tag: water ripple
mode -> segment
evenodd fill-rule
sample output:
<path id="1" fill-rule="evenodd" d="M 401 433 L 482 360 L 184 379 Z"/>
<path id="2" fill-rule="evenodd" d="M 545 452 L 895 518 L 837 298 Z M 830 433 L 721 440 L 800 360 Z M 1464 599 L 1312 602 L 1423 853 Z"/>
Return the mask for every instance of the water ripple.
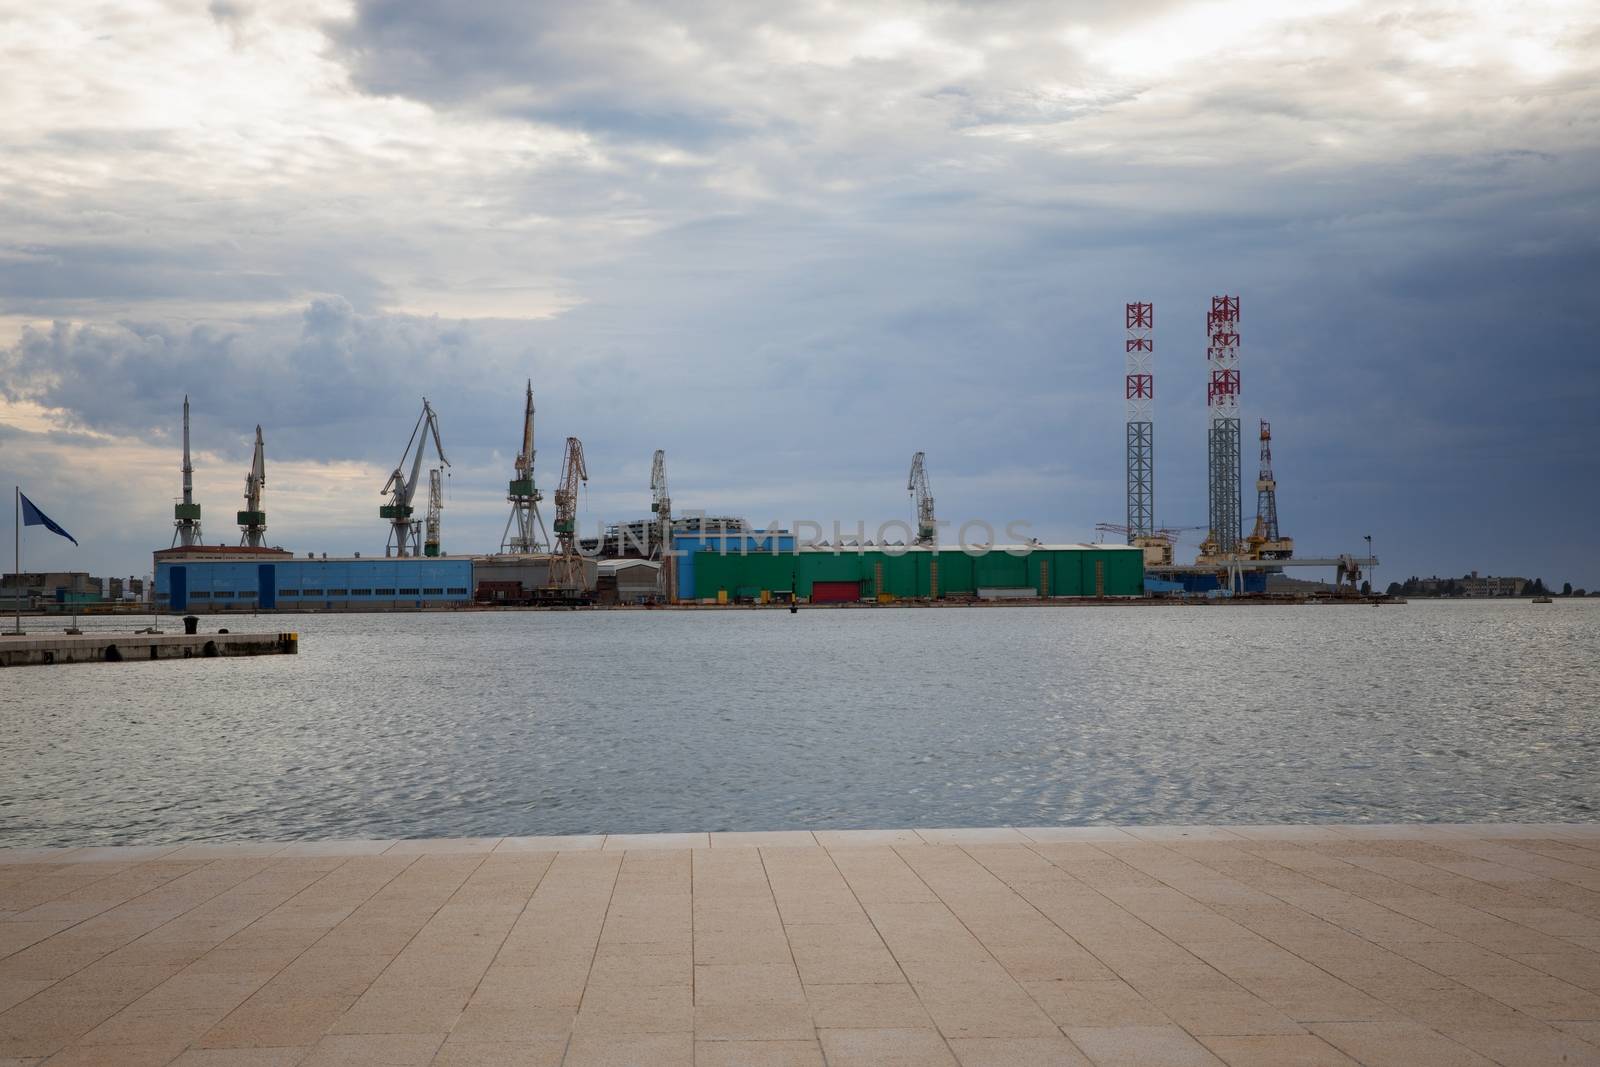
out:
<path id="1" fill-rule="evenodd" d="M 529 613 L 287 617 L 229 620 L 235 631 L 298 629 L 301 656 L 15 670 L 0 676 L 0 843 L 9 846 L 245 838 L 483 835 L 839 827 L 1172 822 L 1569 820 L 1594 818 L 1600 769 L 1599 715 L 1591 698 L 1600 682 L 1600 603 L 1568 602 L 1537 608 L 1524 603 L 1417 603 L 1401 608 L 899 610 L 705 613 Z"/>

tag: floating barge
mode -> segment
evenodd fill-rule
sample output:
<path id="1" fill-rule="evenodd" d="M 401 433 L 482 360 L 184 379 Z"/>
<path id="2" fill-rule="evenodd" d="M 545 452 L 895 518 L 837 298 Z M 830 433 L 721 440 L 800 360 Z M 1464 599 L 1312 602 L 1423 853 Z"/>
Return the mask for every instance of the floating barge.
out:
<path id="1" fill-rule="evenodd" d="M 167 659 L 292 654 L 298 653 L 298 633 L 211 634 L 188 634 L 112 633 L 76 635 L 68 634 L 0 634 L 0 667 L 101 662 L 124 662 Z"/>

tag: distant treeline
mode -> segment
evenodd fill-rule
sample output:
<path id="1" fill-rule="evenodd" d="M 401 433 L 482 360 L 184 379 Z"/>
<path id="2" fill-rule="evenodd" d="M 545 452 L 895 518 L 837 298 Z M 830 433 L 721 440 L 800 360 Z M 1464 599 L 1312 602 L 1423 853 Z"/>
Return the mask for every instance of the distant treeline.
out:
<path id="1" fill-rule="evenodd" d="M 1483 580 L 1469 575 L 1458 579 L 1424 579 L 1414 576 L 1403 582 L 1391 582 L 1386 591 L 1389 596 L 1424 597 L 1471 597 L 1480 598 L 1498 596 L 1539 597 L 1584 597 L 1588 595 L 1585 589 L 1573 587 L 1570 582 L 1564 582 L 1559 592 L 1550 590 L 1540 577 L 1523 584 L 1516 593 L 1482 591 Z M 1595 596 L 1600 597 L 1599 589 Z"/>

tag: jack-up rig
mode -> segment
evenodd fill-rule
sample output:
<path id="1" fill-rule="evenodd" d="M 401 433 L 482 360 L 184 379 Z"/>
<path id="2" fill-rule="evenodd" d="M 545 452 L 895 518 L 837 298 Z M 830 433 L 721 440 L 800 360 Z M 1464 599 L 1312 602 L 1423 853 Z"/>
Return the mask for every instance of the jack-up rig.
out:
<path id="1" fill-rule="evenodd" d="M 1129 544 L 1147 548 L 1152 546 L 1144 543 L 1156 537 L 1153 495 L 1154 470 L 1153 437 L 1153 302 L 1132 302 L 1125 305 L 1126 337 L 1125 343 L 1126 363 L 1125 393 L 1126 397 L 1126 488 L 1127 492 L 1126 525 Z"/>
<path id="2" fill-rule="evenodd" d="M 1227 558 L 1237 556 L 1240 539 L 1240 399 L 1239 344 L 1240 299 L 1225 295 L 1214 297 L 1207 319 L 1208 337 L 1207 357 L 1212 367 L 1207 395 L 1209 415 L 1208 444 L 1208 486 L 1210 533 L 1201 548 L 1202 557 Z"/>
<path id="3" fill-rule="evenodd" d="M 201 517 L 201 506 L 193 502 L 193 471 L 190 449 L 190 410 L 189 397 L 185 395 L 183 406 L 183 429 L 182 500 L 174 506 L 175 530 L 172 546 L 194 547 L 202 544 Z"/>
<path id="4" fill-rule="evenodd" d="M 576 518 L 579 487 L 587 482 L 587 473 L 581 441 L 576 437 L 568 437 L 566 441 L 562 478 L 554 495 L 556 548 L 550 564 L 550 584 L 557 595 L 584 587 L 582 559 L 577 549 Z"/>
<path id="5" fill-rule="evenodd" d="M 1255 525 L 1247 537 L 1242 530 L 1240 431 L 1240 297 L 1224 295 L 1212 297 L 1206 319 L 1208 378 L 1207 488 L 1209 522 L 1203 526 L 1157 527 L 1153 520 L 1153 306 L 1144 302 L 1126 303 L 1126 523 L 1097 523 L 1098 533 L 1124 535 L 1129 544 L 1144 548 L 1147 583 L 1154 581 L 1186 593 L 1245 591 L 1244 575 L 1254 575 L 1252 593 L 1266 590 L 1265 576 L 1294 568 L 1334 568 L 1337 588 L 1348 593 L 1378 562 L 1371 554 L 1313 558 L 1295 557 L 1295 540 L 1280 533 L 1269 422 L 1260 420 L 1260 458 Z M 1207 531 L 1194 564 L 1177 564 L 1173 554 L 1180 534 L 1198 530 Z"/>
<path id="6" fill-rule="evenodd" d="M 391 531 L 384 556 L 406 557 L 419 555 L 422 546 L 418 528 L 421 524 L 414 519 L 413 501 L 422 469 L 427 442 L 431 436 L 439 461 L 444 468 L 450 465 L 443 451 L 436 414 L 424 397 L 422 411 L 400 460 L 381 492 L 389 497 L 389 503 L 380 506 L 379 515 L 391 522 Z M 409 478 L 404 473 L 408 456 L 411 460 Z M 430 519 L 437 520 L 436 514 L 430 514 Z"/>
<path id="7" fill-rule="evenodd" d="M 255 548 L 263 547 L 266 519 L 261 502 L 261 495 L 266 483 L 263 437 L 261 427 L 256 425 L 252 465 L 246 477 L 244 496 L 247 508 L 237 513 L 237 520 L 242 532 L 240 545 Z"/>
<path id="8" fill-rule="evenodd" d="M 501 544 L 501 553 L 530 554 L 548 551 L 550 540 L 538 506 L 544 495 L 536 488 L 534 473 L 535 459 L 534 429 L 535 409 L 531 380 L 527 382 L 522 444 L 514 465 L 515 477 L 510 481 L 507 500 L 512 506 Z"/>

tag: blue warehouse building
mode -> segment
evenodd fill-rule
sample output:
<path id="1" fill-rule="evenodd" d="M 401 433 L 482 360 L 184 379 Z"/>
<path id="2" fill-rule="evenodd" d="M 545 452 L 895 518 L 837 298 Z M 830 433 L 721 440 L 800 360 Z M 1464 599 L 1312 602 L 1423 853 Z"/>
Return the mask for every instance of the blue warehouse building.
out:
<path id="1" fill-rule="evenodd" d="M 473 568 L 471 559 L 442 557 L 312 559 L 275 549 L 211 546 L 162 550 L 154 553 L 155 596 L 161 610 L 177 613 L 209 613 L 231 611 L 331 611 L 444 607 L 468 603 L 472 600 Z"/>

